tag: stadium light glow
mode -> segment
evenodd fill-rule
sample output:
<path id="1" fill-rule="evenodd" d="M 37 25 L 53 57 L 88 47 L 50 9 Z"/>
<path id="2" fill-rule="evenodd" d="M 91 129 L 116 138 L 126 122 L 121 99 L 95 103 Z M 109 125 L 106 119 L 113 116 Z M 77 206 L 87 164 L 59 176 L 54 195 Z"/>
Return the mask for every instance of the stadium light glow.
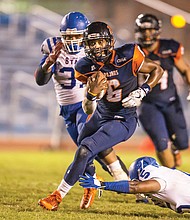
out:
<path id="1" fill-rule="evenodd" d="M 186 21 L 184 17 L 181 15 L 175 15 L 171 17 L 171 24 L 176 28 L 182 28 L 186 25 Z"/>

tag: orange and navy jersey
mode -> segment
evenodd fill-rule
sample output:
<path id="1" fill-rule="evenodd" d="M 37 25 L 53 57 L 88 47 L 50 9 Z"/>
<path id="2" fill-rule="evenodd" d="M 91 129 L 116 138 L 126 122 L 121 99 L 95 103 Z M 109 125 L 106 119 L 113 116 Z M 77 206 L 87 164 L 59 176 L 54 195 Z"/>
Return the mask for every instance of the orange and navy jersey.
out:
<path id="1" fill-rule="evenodd" d="M 171 101 L 175 100 L 177 95 L 176 88 L 174 81 L 173 74 L 175 63 L 176 62 L 180 59 L 184 52 L 184 49 L 181 44 L 176 41 L 172 39 L 160 39 L 159 42 L 159 46 L 154 51 L 149 53 L 146 49 L 143 49 L 145 56 L 156 62 L 160 65 L 161 65 L 164 70 L 164 73 L 162 77 L 159 81 L 158 83 L 152 90 L 143 100 L 144 101 L 154 103 L 160 106 L 162 106 L 166 104 Z"/>
<path id="2" fill-rule="evenodd" d="M 145 56 L 139 47 L 135 44 L 126 44 L 122 46 L 113 50 L 112 56 L 109 63 L 107 64 L 93 62 L 92 60 L 86 57 L 83 58 L 78 61 L 75 67 L 75 75 L 76 79 L 85 83 L 87 82 L 87 78 L 95 72 L 100 70 L 107 78 L 109 86 L 107 92 L 103 98 L 99 101 L 99 105 L 100 105 L 104 108 L 109 109 L 114 112 L 122 109 L 122 102 L 121 104 L 122 99 L 128 96 L 133 90 L 137 89 L 138 85 L 137 78 L 137 74 L 144 61 Z"/>

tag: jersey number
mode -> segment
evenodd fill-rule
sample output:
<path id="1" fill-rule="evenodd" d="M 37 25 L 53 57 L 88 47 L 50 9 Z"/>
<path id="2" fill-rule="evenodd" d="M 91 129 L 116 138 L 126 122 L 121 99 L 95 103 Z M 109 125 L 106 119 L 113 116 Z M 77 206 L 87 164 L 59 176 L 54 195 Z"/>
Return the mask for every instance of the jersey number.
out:
<path id="1" fill-rule="evenodd" d="M 160 85 L 160 90 L 164 90 L 168 88 L 168 72 L 169 71 L 165 70 L 163 76 L 161 78 L 158 82 Z"/>
<path id="2" fill-rule="evenodd" d="M 150 176 L 150 172 L 147 172 L 143 170 L 140 175 L 140 177 L 144 178 L 145 179 L 149 177 Z"/>
<path id="3" fill-rule="evenodd" d="M 82 88 L 82 83 L 81 83 L 77 81 L 76 80 L 74 76 L 74 69 L 71 67 L 64 67 L 60 69 L 59 75 L 56 75 L 56 79 L 61 85 L 63 89 L 71 89 L 76 86 L 79 88 Z"/>
<path id="4" fill-rule="evenodd" d="M 108 83 L 109 83 L 107 91 L 107 95 L 106 97 L 109 102 L 117 102 L 121 101 L 122 97 L 122 89 L 118 89 L 117 91 L 117 89 L 120 85 L 120 84 L 119 80 L 115 79 L 111 79 L 113 80 L 109 80 Z"/>

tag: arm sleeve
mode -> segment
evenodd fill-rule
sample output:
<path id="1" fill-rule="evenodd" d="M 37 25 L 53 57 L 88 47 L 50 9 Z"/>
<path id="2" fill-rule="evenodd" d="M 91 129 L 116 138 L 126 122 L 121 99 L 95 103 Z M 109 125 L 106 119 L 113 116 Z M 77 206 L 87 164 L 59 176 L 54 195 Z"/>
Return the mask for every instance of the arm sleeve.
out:
<path id="1" fill-rule="evenodd" d="M 103 189 L 106 190 L 118 192 L 125 193 L 129 193 L 129 182 L 126 180 L 122 180 L 124 181 L 109 182 L 104 182 L 103 181 L 102 186 L 106 187 Z"/>

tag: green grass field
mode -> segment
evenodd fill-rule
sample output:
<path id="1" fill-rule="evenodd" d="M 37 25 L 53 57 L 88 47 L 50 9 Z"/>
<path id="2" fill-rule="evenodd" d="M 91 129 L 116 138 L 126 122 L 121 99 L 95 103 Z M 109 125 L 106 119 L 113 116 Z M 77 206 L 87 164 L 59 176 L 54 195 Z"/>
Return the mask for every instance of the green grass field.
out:
<path id="1" fill-rule="evenodd" d="M 126 195 L 113 192 L 104 191 L 103 195 L 100 199 L 96 196 L 95 202 L 91 208 L 87 210 L 80 210 L 79 205 L 84 190 L 77 183 L 71 190 L 60 205 L 59 211 L 51 212 L 44 210 L 37 205 L 38 200 L 46 196 L 56 189 L 61 180 L 65 170 L 72 160 L 73 158 L 73 152 L 59 151 L 61 152 L 0 152 L 0 219 L 13 220 L 63 220 L 77 219 L 86 220 L 121 220 L 125 219 L 132 220 L 152 220 L 156 219 L 167 220 L 190 219 L 190 214 L 183 215 L 177 214 L 169 209 L 165 209 L 155 206 L 152 204 L 135 204 L 135 195 Z M 118 153 L 127 166 L 136 158 L 145 154 L 127 152 L 123 153 Z M 190 154 L 185 153 L 183 156 L 183 166 L 180 168 L 190 172 L 189 161 Z M 97 173 L 102 176 L 105 180 L 112 180 L 112 178 L 100 168 L 99 164 L 97 164 Z"/>

